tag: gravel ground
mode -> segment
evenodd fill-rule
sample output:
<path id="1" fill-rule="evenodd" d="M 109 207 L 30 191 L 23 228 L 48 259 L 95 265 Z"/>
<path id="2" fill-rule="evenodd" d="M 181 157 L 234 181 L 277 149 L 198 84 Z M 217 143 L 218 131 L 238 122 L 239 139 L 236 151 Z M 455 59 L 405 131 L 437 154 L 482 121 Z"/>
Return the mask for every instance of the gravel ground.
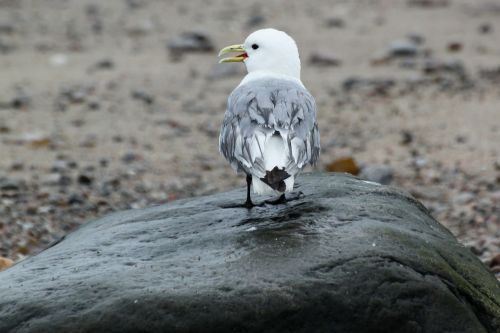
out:
<path id="1" fill-rule="evenodd" d="M 315 1 L 314 5 L 301 1 L 272 2 L 182 1 L 0 0 L 0 256 L 16 261 L 36 253 L 82 223 L 112 211 L 160 204 L 180 198 L 217 192 L 244 185 L 243 177 L 235 175 L 218 152 L 218 133 L 228 95 L 245 73 L 242 65 L 217 65 L 217 49 L 241 41 L 253 30 L 270 26 L 285 30 L 297 40 L 302 58 L 302 80 L 317 100 L 323 154 L 316 170 L 349 171 L 365 178 L 402 187 L 421 200 L 435 216 L 500 277 L 500 42 L 500 5 L 495 1 L 410 0 L 406 1 Z"/>

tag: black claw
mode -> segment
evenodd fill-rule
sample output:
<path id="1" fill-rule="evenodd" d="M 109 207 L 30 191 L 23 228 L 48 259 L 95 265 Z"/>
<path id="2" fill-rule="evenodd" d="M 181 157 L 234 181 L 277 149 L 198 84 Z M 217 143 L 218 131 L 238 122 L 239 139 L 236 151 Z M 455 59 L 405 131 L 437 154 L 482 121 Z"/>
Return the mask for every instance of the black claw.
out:
<path id="1" fill-rule="evenodd" d="M 266 200 L 265 203 L 267 204 L 274 205 L 283 204 L 287 202 L 287 200 L 284 193 L 277 199 L 273 200 Z"/>
<path id="2" fill-rule="evenodd" d="M 298 193 L 287 198 L 283 193 L 278 199 L 272 200 L 267 200 L 266 199 L 265 204 L 276 205 L 280 204 L 284 204 L 291 201 L 298 200 L 304 197 L 304 195 L 302 192 L 298 192 Z"/>
<path id="3" fill-rule="evenodd" d="M 290 197 L 287 198 L 288 203 L 289 201 L 293 201 L 301 199 L 305 197 L 304 193 L 300 191 L 299 192 Z"/>

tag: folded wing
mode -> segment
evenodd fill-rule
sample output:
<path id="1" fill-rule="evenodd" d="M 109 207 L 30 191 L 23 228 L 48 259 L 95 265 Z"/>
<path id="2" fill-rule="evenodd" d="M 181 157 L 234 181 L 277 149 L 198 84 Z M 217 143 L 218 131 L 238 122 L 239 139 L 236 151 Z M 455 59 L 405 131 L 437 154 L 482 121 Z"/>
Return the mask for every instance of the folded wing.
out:
<path id="1" fill-rule="evenodd" d="M 286 161 L 284 166 L 287 173 L 293 176 L 308 164 L 315 164 L 319 156 L 320 150 L 319 132 L 316 120 L 315 101 L 311 94 L 301 85 L 292 81 L 273 79 L 264 79 L 249 82 L 236 88 L 229 97 L 227 110 L 224 118 L 219 141 L 220 151 L 231 164 L 234 169 L 262 178 L 266 175 L 266 167 L 264 159 L 264 148 L 273 135 L 281 135 L 285 144 Z"/>

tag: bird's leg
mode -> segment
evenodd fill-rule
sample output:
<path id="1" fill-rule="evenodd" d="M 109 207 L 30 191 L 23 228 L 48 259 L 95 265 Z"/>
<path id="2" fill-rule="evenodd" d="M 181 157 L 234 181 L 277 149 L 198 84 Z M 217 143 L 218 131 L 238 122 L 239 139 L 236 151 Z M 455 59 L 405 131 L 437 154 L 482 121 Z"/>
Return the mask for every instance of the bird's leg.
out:
<path id="1" fill-rule="evenodd" d="M 259 204 L 257 205 L 252 202 L 250 194 L 250 190 L 252 182 L 252 176 L 247 174 L 246 178 L 247 184 L 247 198 L 244 204 L 232 205 L 224 205 L 220 207 L 225 208 L 245 208 L 250 209 L 256 206 L 263 206 L 264 204 L 265 203 Z"/>
<path id="2" fill-rule="evenodd" d="M 252 176 L 249 174 L 248 173 L 246 177 L 247 187 L 247 197 L 246 201 L 244 205 L 247 208 L 251 208 L 255 206 L 252 201 L 251 198 L 250 194 L 250 190 L 252 182 Z"/>

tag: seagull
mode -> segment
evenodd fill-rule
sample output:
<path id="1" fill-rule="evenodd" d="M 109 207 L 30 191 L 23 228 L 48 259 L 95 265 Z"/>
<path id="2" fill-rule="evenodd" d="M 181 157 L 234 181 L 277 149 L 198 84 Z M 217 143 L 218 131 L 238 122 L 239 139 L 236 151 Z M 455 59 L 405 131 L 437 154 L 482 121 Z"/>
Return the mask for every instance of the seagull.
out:
<path id="1" fill-rule="evenodd" d="M 244 207 L 251 208 L 255 206 L 251 199 L 250 191 L 251 185 L 255 193 L 260 195 L 269 194 L 279 195 L 279 199 L 265 203 L 278 204 L 288 201 L 284 193 L 293 191 L 295 177 L 308 164 L 314 165 L 318 159 L 320 151 L 320 137 L 316 117 L 315 100 L 300 80 L 301 67 L 298 49 L 294 40 L 285 32 L 274 29 L 262 29 L 251 33 L 242 44 L 228 46 L 219 51 L 219 55 L 236 52 L 238 55 L 221 59 L 219 63 L 241 62 L 245 64 L 248 73 L 229 96 L 219 139 L 219 150 L 235 171 L 246 173 L 247 197 Z"/>

